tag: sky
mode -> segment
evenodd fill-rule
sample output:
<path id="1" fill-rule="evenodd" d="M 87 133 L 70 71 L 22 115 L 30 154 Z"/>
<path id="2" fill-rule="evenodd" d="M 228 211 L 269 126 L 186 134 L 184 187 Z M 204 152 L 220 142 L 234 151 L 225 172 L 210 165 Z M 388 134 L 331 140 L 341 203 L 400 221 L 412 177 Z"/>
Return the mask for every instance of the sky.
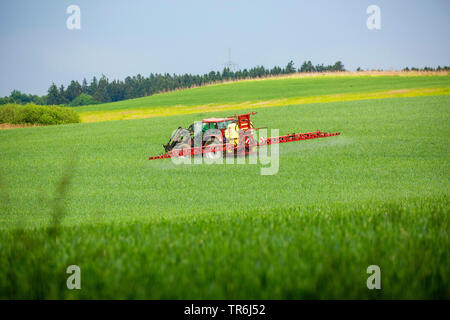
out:
<path id="1" fill-rule="evenodd" d="M 139 74 L 147 76 L 151 73 L 202 74 L 214 70 L 222 70 L 231 48 L 231 59 L 242 69 L 262 65 L 268 68 L 276 65 L 283 67 L 292 59 L 298 68 L 304 60 L 311 60 L 313 64 L 332 64 L 340 59 L 347 70 L 364 69 L 401 69 L 406 66 L 427 66 L 450 65 L 450 1 L 446 0 L 328 0 L 292 0 L 73 0 L 28 0 L 1 0 L 0 5 L 0 96 L 9 95 L 12 90 L 41 95 L 45 94 L 52 83 L 67 86 L 72 79 L 80 81 L 104 74 L 111 80 Z M 365 12 L 369 5 L 377 5 L 380 9 L 380 30 L 368 29 L 366 22 L 370 15 Z M 70 15 L 65 12 L 71 4 L 80 7 L 80 29 L 67 29 L 66 22 Z"/>

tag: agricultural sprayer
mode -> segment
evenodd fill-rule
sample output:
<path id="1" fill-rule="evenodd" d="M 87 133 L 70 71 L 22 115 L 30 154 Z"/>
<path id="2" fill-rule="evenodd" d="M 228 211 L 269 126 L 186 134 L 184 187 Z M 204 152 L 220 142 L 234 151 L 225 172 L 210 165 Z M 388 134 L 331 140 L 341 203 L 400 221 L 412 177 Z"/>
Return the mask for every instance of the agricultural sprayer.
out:
<path id="1" fill-rule="evenodd" d="M 256 139 L 256 131 L 263 128 L 255 128 L 250 120 L 250 116 L 256 114 L 255 112 L 245 114 L 235 115 L 223 118 L 209 118 L 194 122 L 186 129 L 179 127 L 174 131 L 167 144 L 163 145 L 166 153 L 161 155 L 149 157 L 149 160 L 163 159 L 174 157 L 188 157 L 200 155 L 211 157 L 220 152 L 229 153 L 234 153 L 234 155 L 247 155 L 255 152 L 256 148 L 263 145 L 267 145 L 314 139 L 340 135 L 340 133 L 327 133 L 319 131 L 304 133 L 295 133 L 282 136 L 268 138 L 262 137 Z"/>

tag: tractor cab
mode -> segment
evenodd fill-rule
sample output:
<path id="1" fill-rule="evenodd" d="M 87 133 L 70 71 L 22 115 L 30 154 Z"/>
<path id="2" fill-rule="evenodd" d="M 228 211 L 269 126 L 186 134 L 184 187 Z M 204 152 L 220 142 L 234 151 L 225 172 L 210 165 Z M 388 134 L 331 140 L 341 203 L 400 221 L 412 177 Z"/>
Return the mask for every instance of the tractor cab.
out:
<path id="1" fill-rule="evenodd" d="M 256 114 L 256 112 L 246 114 L 238 115 L 234 115 L 229 117 L 221 118 L 209 118 L 201 120 L 202 126 L 202 131 L 203 133 L 210 129 L 218 129 L 222 131 L 226 130 L 229 125 L 234 122 L 237 122 L 238 126 L 240 130 L 246 131 L 253 128 L 253 125 L 250 120 L 250 116 Z"/>
<path id="2" fill-rule="evenodd" d="M 198 135 L 202 135 L 206 132 L 211 129 L 216 129 L 220 130 L 223 135 L 223 132 L 232 121 L 236 119 L 233 118 L 207 118 L 209 119 L 204 119 L 201 121 L 197 121 L 190 125 L 188 129 L 190 133 L 192 138 L 193 138 Z"/>
<path id="3" fill-rule="evenodd" d="M 190 125 L 188 129 L 192 138 L 196 136 L 203 136 L 204 133 L 211 129 L 215 129 L 220 130 L 222 134 L 223 134 L 228 125 L 236 119 L 229 117 L 227 118 L 210 118 L 204 119 L 201 121 L 197 121 Z"/>
<path id="4" fill-rule="evenodd" d="M 202 120 L 203 132 L 204 132 L 210 129 L 218 129 L 222 131 L 226 129 L 229 124 L 235 120 L 234 118 L 230 117 L 226 118 L 210 118 L 204 119 Z"/>
<path id="5" fill-rule="evenodd" d="M 187 130 L 180 127 L 173 133 L 167 144 L 163 145 L 166 152 L 168 152 L 175 148 L 190 148 L 199 143 L 203 146 L 214 144 L 221 144 L 231 140 L 236 146 L 237 144 L 239 136 L 239 131 L 246 131 L 254 128 L 250 120 L 250 115 L 256 114 L 256 112 L 245 114 L 237 115 L 221 118 L 208 118 L 192 123 Z M 220 130 L 215 133 L 206 133 L 211 129 Z M 205 132 L 208 136 L 205 137 Z"/>

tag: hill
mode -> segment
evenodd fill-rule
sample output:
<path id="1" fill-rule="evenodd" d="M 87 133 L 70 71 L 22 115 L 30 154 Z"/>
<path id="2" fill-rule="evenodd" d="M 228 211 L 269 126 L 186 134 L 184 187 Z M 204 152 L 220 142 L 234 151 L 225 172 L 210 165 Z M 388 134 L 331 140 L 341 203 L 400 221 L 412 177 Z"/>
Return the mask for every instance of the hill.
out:
<path id="1" fill-rule="evenodd" d="M 233 82 L 177 91 L 141 98 L 112 103 L 81 107 L 76 108 L 84 122 L 144 118 L 159 116 L 208 112 L 291 105 L 320 102 L 328 102 L 393 97 L 449 94 L 450 84 L 450 78 L 449 74 L 431 75 L 386 74 L 378 75 L 347 73 L 343 75 L 335 75 L 331 74 L 303 77 L 293 77 Z"/>

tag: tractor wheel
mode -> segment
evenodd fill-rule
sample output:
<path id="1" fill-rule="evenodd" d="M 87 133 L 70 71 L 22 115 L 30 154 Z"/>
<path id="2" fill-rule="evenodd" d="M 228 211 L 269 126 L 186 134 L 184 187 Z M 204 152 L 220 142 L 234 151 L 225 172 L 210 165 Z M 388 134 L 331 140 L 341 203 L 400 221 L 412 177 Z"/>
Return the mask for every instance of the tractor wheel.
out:
<path id="1" fill-rule="evenodd" d="M 216 138 L 210 140 L 205 143 L 205 147 L 210 146 L 216 146 L 216 145 L 220 148 L 222 145 L 222 143 Z M 210 152 L 204 153 L 204 156 L 209 159 L 212 160 L 218 159 L 218 157 L 222 154 L 215 151 L 214 152 Z"/>

